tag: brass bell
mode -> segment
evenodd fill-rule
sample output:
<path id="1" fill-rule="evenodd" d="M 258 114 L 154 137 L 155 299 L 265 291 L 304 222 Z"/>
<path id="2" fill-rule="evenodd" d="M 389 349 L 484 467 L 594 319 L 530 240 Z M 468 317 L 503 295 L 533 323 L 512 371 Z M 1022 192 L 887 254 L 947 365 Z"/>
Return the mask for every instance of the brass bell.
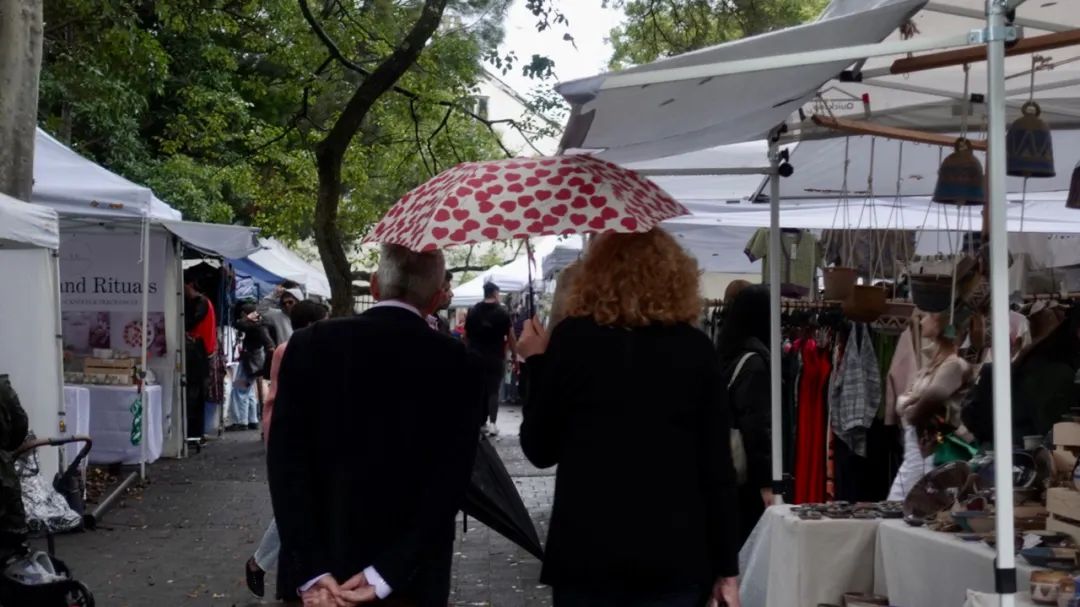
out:
<path id="1" fill-rule="evenodd" d="M 1022 115 L 1009 128 L 1006 139 L 1007 159 L 1007 172 L 1008 176 L 1041 178 L 1054 177 L 1055 172 L 1051 131 L 1040 117 L 1041 109 L 1037 102 L 1029 101 L 1022 106 Z"/>
<path id="2" fill-rule="evenodd" d="M 970 141 L 962 137 L 957 139 L 954 145 L 955 151 L 945 158 L 940 168 L 937 182 L 932 199 L 936 202 L 964 205 L 985 204 L 985 180 L 982 165 L 975 156 Z"/>
<path id="3" fill-rule="evenodd" d="M 1080 209 L 1080 163 L 1078 163 L 1072 172 L 1072 176 L 1066 202 L 1066 207 L 1074 209 Z"/>

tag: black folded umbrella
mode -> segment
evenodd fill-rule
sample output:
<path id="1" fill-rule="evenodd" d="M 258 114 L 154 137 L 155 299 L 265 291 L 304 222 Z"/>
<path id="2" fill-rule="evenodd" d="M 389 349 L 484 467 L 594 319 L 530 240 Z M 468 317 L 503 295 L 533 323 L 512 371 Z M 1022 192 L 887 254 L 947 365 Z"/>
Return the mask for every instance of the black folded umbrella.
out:
<path id="1" fill-rule="evenodd" d="M 543 560 L 543 550 L 534 524 L 504 464 L 492 444 L 484 436 L 479 443 L 471 479 L 466 492 L 463 511 L 521 547 L 539 559 Z"/>

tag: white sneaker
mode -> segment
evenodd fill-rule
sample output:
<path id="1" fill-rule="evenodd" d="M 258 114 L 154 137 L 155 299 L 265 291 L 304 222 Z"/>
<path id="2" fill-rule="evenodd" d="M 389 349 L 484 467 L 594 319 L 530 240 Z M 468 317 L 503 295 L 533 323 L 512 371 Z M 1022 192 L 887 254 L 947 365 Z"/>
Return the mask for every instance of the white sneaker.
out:
<path id="1" fill-rule="evenodd" d="M 493 422 L 489 422 L 487 426 L 487 430 L 490 436 L 499 436 L 499 429 L 497 425 Z"/>

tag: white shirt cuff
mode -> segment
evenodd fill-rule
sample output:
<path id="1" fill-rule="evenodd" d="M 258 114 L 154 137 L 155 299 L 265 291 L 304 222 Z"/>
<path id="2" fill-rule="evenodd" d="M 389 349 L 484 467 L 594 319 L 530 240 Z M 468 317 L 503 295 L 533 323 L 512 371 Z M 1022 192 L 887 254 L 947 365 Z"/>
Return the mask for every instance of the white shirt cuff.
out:
<path id="1" fill-rule="evenodd" d="M 309 590 L 325 577 L 331 574 L 328 573 L 324 573 L 312 579 L 298 589 L 300 594 Z"/>
<path id="2" fill-rule="evenodd" d="M 369 566 L 363 572 L 363 573 L 369 584 L 375 588 L 376 596 L 380 599 L 386 599 L 392 592 L 392 588 L 377 571 L 373 567 Z"/>

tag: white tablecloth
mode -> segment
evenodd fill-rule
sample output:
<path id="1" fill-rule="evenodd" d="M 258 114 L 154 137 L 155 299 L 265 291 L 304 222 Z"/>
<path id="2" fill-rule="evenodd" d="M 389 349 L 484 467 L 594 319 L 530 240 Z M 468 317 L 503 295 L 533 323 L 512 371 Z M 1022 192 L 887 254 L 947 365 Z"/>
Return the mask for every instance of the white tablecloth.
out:
<path id="1" fill-rule="evenodd" d="M 790 513 L 791 506 L 775 506 L 767 510 L 740 554 L 741 597 L 744 607 L 817 607 L 820 603 L 840 604 L 843 594 L 850 592 L 871 592 L 874 588 L 874 557 L 878 520 L 837 520 L 803 521 Z M 893 603 L 907 607 L 930 607 L 919 603 Z"/>
<path id="2" fill-rule="evenodd" d="M 63 390 L 65 406 L 65 415 L 66 431 L 60 435 L 66 437 L 77 435 L 90 435 L 90 390 L 83 386 L 65 385 Z M 81 442 L 64 446 L 65 460 L 65 466 L 70 464 L 84 445 Z"/>
<path id="3" fill-rule="evenodd" d="M 874 569 L 875 593 L 890 597 L 890 604 L 905 607 L 959 607 L 964 605 L 968 589 L 984 592 L 992 592 L 994 588 L 994 565 L 995 551 L 981 542 L 966 542 L 953 535 L 908 526 L 901 521 L 886 521 L 879 525 Z M 1034 569 L 1018 556 L 1017 561 L 1017 575 L 1018 589 L 1022 594 L 1028 590 L 1030 576 Z M 1018 594 L 1018 605 L 1025 605 Z"/>
<path id="4" fill-rule="evenodd" d="M 120 463 L 125 464 L 139 464 L 142 460 L 142 446 L 131 444 L 131 430 L 133 418 L 131 407 L 138 393 L 135 386 L 106 386 L 86 385 L 85 389 L 89 391 L 90 399 L 89 433 L 94 442 L 89 458 L 91 463 L 104 464 Z M 144 413 L 147 427 L 145 437 L 148 463 L 154 462 L 161 456 L 163 443 L 162 406 L 162 387 L 154 385 L 145 387 Z"/>

